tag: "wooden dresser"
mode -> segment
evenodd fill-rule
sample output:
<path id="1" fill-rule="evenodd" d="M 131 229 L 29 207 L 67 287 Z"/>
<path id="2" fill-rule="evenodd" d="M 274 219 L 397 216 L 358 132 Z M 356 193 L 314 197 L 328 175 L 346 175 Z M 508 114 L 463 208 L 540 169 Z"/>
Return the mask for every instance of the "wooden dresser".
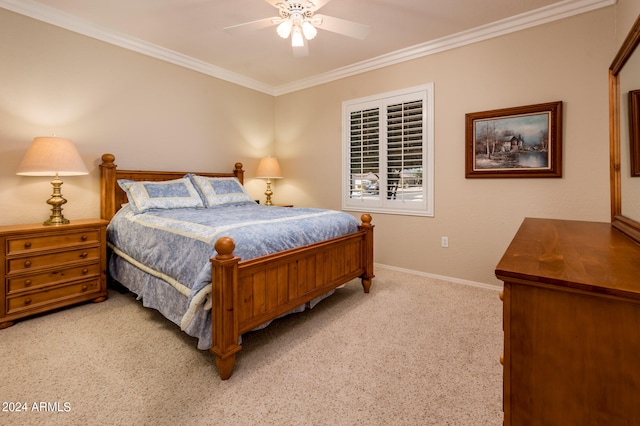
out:
<path id="1" fill-rule="evenodd" d="M 526 218 L 496 269 L 496 276 L 504 281 L 503 302 L 504 355 L 504 424 L 521 426 L 568 425 L 640 425 L 640 246 L 606 223 L 537 219 Z"/>
<path id="2" fill-rule="evenodd" d="M 44 226 L 40 224 L 4 226 L 0 227 L 0 244 L 2 248 L 0 263 L 0 275 L 2 284 L 0 314 L 0 329 L 11 326 L 16 319 L 85 301 L 101 302 L 107 299 L 106 278 L 106 228 L 108 221 L 97 219 L 75 220 L 71 224 L 58 226 Z"/>

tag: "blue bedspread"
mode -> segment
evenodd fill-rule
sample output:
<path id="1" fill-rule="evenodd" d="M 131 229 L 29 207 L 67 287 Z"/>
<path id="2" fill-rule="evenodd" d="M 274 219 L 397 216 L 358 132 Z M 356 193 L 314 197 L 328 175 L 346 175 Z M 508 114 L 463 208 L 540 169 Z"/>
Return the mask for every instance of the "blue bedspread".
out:
<path id="1" fill-rule="evenodd" d="M 170 306 L 188 306 L 187 312 L 171 312 L 167 317 L 179 318 L 183 329 L 188 328 L 195 310 L 200 308 L 206 303 L 211 290 L 211 264 L 209 259 L 216 254 L 214 245 L 218 238 L 225 236 L 232 237 L 236 245 L 234 254 L 245 260 L 329 239 L 358 231 L 358 222 L 353 216 L 338 211 L 302 208 L 269 207 L 252 203 L 242 203 L 211 208 L 159 210 L 135 215 L 128 206 L 124 206 L 112 219 L 107 230 L 107 240 L 114 253 L 145 272 L 168 283 L 188 300 L 188 304 L 166 301 Z"/>

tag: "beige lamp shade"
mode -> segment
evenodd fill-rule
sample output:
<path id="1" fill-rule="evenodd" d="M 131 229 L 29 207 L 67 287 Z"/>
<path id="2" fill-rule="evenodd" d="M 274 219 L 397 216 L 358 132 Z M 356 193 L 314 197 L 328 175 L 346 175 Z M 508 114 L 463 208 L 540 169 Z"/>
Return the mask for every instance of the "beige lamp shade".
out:
<path id="1" fill-rule="evenodd" d="M 259 163 L 258 167 L 256 171 L 256 178 L 282 178 L 282 172 L 277 159 L 273 157 L 267 157 L 261 159 Z"/>
<path id="2" fill-rule="evenodd" d="M 89 173 L 76 148 L 70 140 L 56 137 L 35 137 L 17 170 L 16 174 L 26 176 L 65 176 L 84 175 Z"/>

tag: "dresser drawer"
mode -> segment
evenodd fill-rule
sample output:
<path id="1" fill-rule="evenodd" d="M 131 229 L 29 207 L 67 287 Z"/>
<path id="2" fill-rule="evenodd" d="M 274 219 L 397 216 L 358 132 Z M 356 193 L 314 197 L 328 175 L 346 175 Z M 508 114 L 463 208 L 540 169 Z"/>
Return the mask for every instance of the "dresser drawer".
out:
<path id="1" fill-rule="evenodd" d="M 86 294 L 99 292 L 101 288 L 101 281 L 100 277 L 94 278 L 96 279 L 79 282 L 64 286 L 41 290 L 35 292 L 23 294 L 13 297 L 7 297 L 7 314 L 13 314 L 22 311 L 36 308 L 42 305 L 46 305 L 71 299 Z"/>
<path id="2" fill-rule="evenodd" d="M 101 258 L 101 247 L 92 247 L 53 253 L 22 257 L 8 260 L 6 275 L 22 273 L 41 268 L 49 267 L 53 267 L 67 263 L 81 261 L 95 261 Z"/>
<path id="3" fill-rule="evenodd" d="M 63 282 L 75 280 L 92 276 L 98 276 L 101 272 L 100 263 L 94 263 L 94 264 L 63 268 L 12 278 L 7 278 L 7 293 L 12 294 L 19 291 L 35 289 L 41 287 L 54 286 Z"/>
<path id="4" fill-rule="evenodd" d="M 88 229 L 86 230 L 80 230 L 72 232 L 58 233 L 54 233 L 46 235 L 23 236 L 18 236 L 14 238 L 7 238 L 6 247 L 6 255 L 21 254 L 34 250 L 43 250 L 88 243 L 98 243 L 100 240 L 100 229 Z"/>

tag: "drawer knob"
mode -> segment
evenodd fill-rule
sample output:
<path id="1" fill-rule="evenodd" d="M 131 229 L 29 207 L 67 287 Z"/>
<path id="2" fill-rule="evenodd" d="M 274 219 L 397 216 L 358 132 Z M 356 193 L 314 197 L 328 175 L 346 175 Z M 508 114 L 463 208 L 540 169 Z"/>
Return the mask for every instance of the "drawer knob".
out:
<path id="1" fill-rule="evenodd" d="M 504 365 L 504 355 L 500 355 L 500 359 L 499 360 L 501 365 Z"/>
<path id="2" fill-rule="evenodd" d="M 504 299 L 504 291 L 500 291 L 499 294 L 499 298 L 502 302 Z"/>
<path id="3" fill-rule="evenodd" d="M 32 264 L 33 263 L 29 260 L 28 260 L 24 262 L 24 266 L 27 268 L 29 268 Z"/>
<path id="4" fill-rule="evenodd" d="M 82 291 L 84 292 L 87 291 L 88 287 L 87 285 L 83 285 L 82 287 Z"/>
<path id="5" fill-rule="evenodd" d="M 30 305 L 32 302 L 33 301 L 29 298 L 27 298 L 24 300 L 24 304 L 26 305 Z"/>
<path id="6" fill-rule="evenodd" d="M 25 287 L 30 287 L 32 283 L 32 280 L 28 279 L 24 282 Z"/>
<path id="7" fill-rule="evenodd" d="M 28 241 L 24 243 L 25 250 L 26 249 L 27 249 L 31 248 L 32 244 L 32 243 Z"/>
<path id="8" fill-rule="evenodd" d="M 86 235 L 82 235 L 81 238 L 82 241 L 86 241 L 88 238 L 88 236 Z"/>
<path id="9" fill-rule="evenodd" d="M 81 258 L 86 258 L 88 255 L 88 253 L 86 252 L 82 252 L 80 255 Z"/>
<path id="10" fill-rule="evenodd" d="M 83 268 L 82 273 L 84 275 L 86 275 L 88 272 L 88 268 Z"/>

